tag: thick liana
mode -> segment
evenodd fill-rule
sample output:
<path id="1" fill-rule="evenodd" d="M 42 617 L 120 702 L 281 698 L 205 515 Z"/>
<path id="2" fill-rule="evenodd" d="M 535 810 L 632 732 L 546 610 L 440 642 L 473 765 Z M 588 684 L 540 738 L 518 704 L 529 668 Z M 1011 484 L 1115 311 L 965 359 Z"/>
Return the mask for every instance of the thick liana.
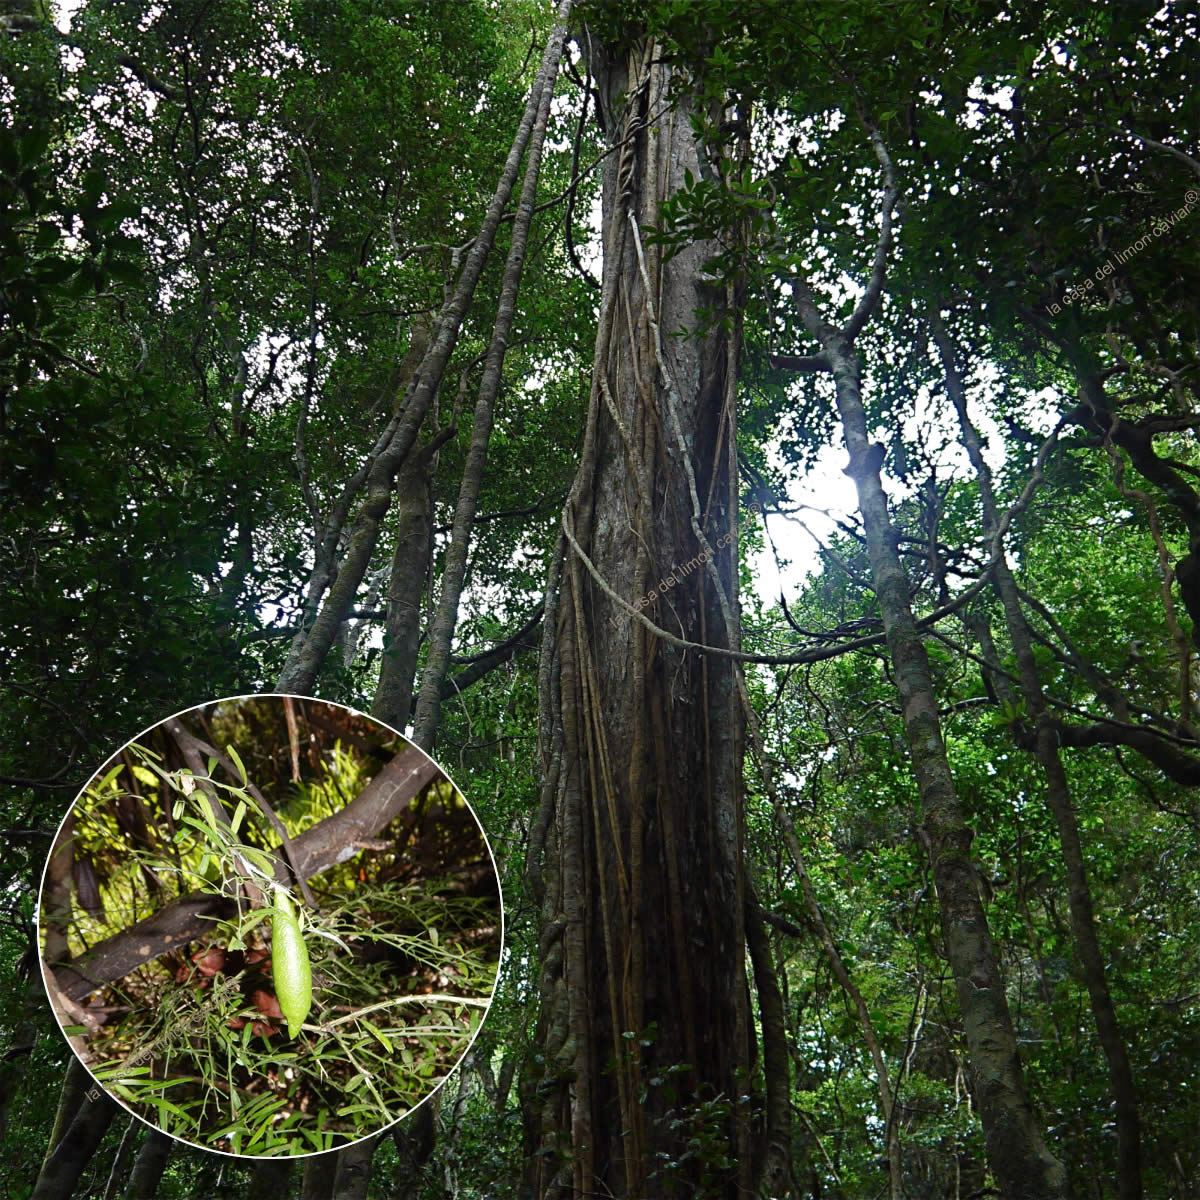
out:
<path id="1" fill-rule="evenodd" d="M 280 1008 L 288 1023 L 289 1037 L 295 1038 L 312 1006 L 312 988 L 311 969 L 308 951 L 290 901 L 285 893 L 279 892 L 276 899 L 273 921 L 272 946 L 272 974 Z"/>

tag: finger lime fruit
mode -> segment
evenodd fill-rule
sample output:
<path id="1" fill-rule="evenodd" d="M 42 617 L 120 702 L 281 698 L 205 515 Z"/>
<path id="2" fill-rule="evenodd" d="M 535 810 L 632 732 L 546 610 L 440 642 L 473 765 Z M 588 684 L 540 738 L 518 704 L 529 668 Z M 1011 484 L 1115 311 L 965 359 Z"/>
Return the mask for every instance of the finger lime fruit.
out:
<path id="1" fill-rule="evenodd" d="M 312 1007 L 312 981 L 309 954 L 290 901 L 282 891 L 277 897 L 274 912 L 272 938 L 272 971 L 274 984 L 281 1011 L 287 1020 L 289 1037 L 295 1038 Z"/>

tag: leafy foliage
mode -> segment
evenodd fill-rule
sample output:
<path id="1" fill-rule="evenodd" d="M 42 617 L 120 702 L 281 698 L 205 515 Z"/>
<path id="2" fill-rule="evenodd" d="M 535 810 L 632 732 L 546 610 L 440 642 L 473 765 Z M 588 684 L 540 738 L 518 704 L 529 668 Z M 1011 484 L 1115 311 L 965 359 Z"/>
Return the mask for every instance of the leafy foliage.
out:
<path id="1" fill-rule="evenodd" d="M 994 552 L 934 330 L 945 326 L 983 443 L 1038 675 L 1058 731 L 1109 986 L 1137 1084 L 1146 1195 L 1189 1195 L 1196 1183 L 1200 840 L 1195 630 L 1185 563 L 1200 544 L 1198 391 L 1196 17 L 1190 5 L 962 4 L 590 0 L 576 10 L 577 70 L 648 35 L 681 72 L 679 97 L 711 167 L 665 198 L 653 240 L 670 255 L 699 238 L 741 229 L 704 268 L 711 282 L 745 288 L 737 447 L 744 489 L 768 515 L 741 528 L 744 649 L 828 657 L 748 668 L 749 688 L 822 915 L 870 1014 L 891 1079 L 907 1196 L 982 1195 L 991 1187 L 968 1054 L 860 522 L 833 502 L 845 460 L 829 373 L 786 365 L 815 351 L 796 303 L 801 276 L 832 321 L 853 312 L 878 251 L 881 169 L 870 132 L 886 147 L 902 190 L 879 308 L 855 344 L 912 606 L 918 618 L 954 608 L 924 630 L 944 738 L 973 837 L 972 856 L 1038 1116 L 1079 1194 L 1116 1195 L 1110 1081 L 1068 908 L 1066 869 L 1003 606 L 983 574 Z M 24 1028 L 32 887 L 67 797 L 105 752 L 171 710 L 270 683 L 298 621 L 321 520 L 402 401 L 396 374 L 451 284 L 507 149 L 549 10 L 534 4 L 223 1 L 209 6 L 84 5 L 66 36 L 40 25 L 6 38 L 0 140 L 0 387 L 4 455 L 0 501 L 0 771 L 10 784 L 4 878 L 14 907 L 0 931 L 0 1005 L 11 1030 Z M 524 863 L 540 812 L 536 660 L 522 650 L 443 705 L 438 751 L 488 826 L 503 877 L 509 945 L 492 1010 L 467 1064 L 442 1091 L 437 1162 L 414 1167 L 390 1143 L 378 1150 L 373 1195 L 401 1180 L 419 1200 L 518 1193 L 534 1092 L 537 966 L 544 942 Z M 565 201 L 538 214 L 501 395 L 454 652 L 465 659 L 503 641 L 540 599 L 582 433 L 599 297 L 578 276 L 561 233 Z M 746 855 L 769 926 L 786 1027 L 793 1195 L 867 1197 L 886 1186 L 887 1131 L 858 1013 L 833 974 L 764 784 L 747 764 Z M 417 622 L 426 625 L 466 456 L 470 403 L 493 314 L 481 301 L 464 323 L 435 417 L 459 431 L 440 449 L 432 479 L 434 546 Z M 573 181 L 617 131 L 575 130 L 581 90 L 560 84 L 541 195 L 559 199 L 574 181 L 572 238 L 587 259 L 600 167 Z M 320 692 L 368 706 L 387 646 L 377 630 L 395 538 L 386 533 Z M 768 1082 L 759 1060 L 744 1091 L 671 1110 L 694 1166 L 717 1192 L 728 1168 L 719 1131 L 736 1103 L 761 1130 Z M 308 1063 L 379 1062 L 408 1036 L 392 1015 L 318 1041 Z M 204 1023 L 213 1047 L 267 1073 L 280 1062 L 226 996 Z M 7 1128 L 11 1179 L 34 1178 L 52 1114 L 13 1106 Z M 445 919 L 381 885 L 328 918 L 340 938 L 359 902 L 446 935 Z M 338 779 L 311 782 L 280 806 L 295 829 L 357 784 L 349 755 Z M 179 1150 L 158 1195 L 217 1195 L 217 1168 Z M 67 1053 L 41 1022 L 21 1089 L 54 1088 Z M 378 981 L 339 975 L 340 957 L 318 935 L 313 966 L 360 1009 Z M 226 1123 L 243 1148 L 275 1147 L 271 1103 Z M 807 568 L 786 578 L 786 611 L 762 583 L 769 547 Z M 359 1081 L 349 1125 L 398 1112 Z M 495 297 L 508 234 L 504 226 L 479 294 Z M 147 1075 L 129 1084 L 138 1102 L 173 1103 Z M 112 1057 L 133 1049 L 148 1030 L 117 1027 Z M 155 995 L 172 1004 L 194 985 L 160 978 Z M 232 1165 L 220 1187 L 249 1195 L 249 1172 Z M 118 1152 L 111 1134 L 93 1161 L 100 1179 Z M 103 888 L 111 916 L 125 901 L 115 873 Z M 815 554 L 793 534 L 798 519 L 819 531 Z M 749 138 L 745 168 L 727 169 L 739 137 Z M 665 1195 L 680 1164 L 654 1164 Z"/>

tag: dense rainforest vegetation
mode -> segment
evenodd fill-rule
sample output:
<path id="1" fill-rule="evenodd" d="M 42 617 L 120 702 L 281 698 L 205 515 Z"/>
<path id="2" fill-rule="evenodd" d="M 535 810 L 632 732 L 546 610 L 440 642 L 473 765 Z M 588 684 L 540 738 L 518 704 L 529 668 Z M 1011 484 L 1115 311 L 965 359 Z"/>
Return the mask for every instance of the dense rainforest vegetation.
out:
<path id="1" fill-rule="evenodd" d="M 0 16 L 0 765 L 4 809 L 0 1112 L 7 1197 L 381 1197 L 868 1200 L 1200 1197 L 1200 716 L 1200 253 L 1200 69 L 1194 4 L 976 0 L 178 0 L 11 1 Z M 497 998 L 465 1062 L 435 1096 L 386 1134 L 297 1162 L 222 1156 L 171 1141 L 95 1089 L 54 1023 L 37 968 L 34 896 L 55 830 L 80 786 L 119 745 L 171 712 L 257 690 L 318 696 L 368 711 L 435 755 L 475 807 L 497 852 L 508 925 Z"/>

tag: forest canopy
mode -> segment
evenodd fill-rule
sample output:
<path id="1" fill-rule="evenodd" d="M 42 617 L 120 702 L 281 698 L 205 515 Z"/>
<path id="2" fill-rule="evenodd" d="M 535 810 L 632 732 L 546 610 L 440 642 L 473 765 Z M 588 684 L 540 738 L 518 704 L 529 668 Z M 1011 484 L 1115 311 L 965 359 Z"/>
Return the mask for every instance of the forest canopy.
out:
<path id="1" fill-rule="evenodd" d="M 1200 1196 L 1200 913 L 1200 669 L 1200 113 L 1194 5 L 804 0 L 188 0 L 171 4 L 13 2 L 0 17 L 0 774 L 4 815 L 0 1099 L 6 1185 L 13 1196 L 483 1198 L 1116 1198 Z M 190 706 L 261 691 L 320 697 L 372 714 L 441 762 L 487 828 L 509 922 L 496 999 L 470 1052 L 439 1092 L 386 1134 L 292 1164 L 206 1153 L 146 1127 L 95 1088 L 54 1024 L 36 963 L 35 896 L 59 824 L 84 781 L 137 732 Z"/>

